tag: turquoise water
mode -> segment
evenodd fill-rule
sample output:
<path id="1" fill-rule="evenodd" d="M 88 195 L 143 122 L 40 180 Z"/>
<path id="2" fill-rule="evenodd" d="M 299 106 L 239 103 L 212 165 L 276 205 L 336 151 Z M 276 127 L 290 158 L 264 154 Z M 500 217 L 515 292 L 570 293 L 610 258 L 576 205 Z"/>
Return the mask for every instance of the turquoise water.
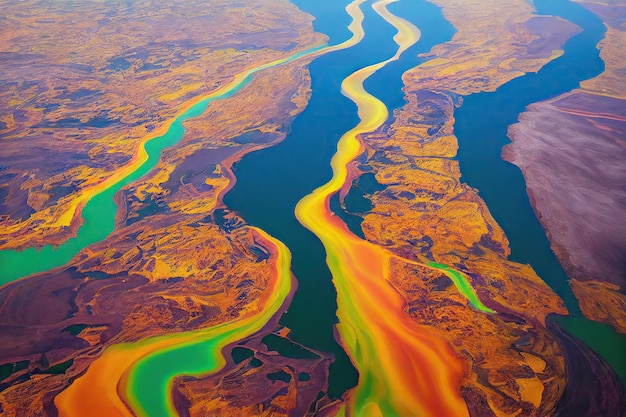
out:
<path id="1" fill-rule="evenodd" d="M 310 65 L 313 92 L 309 105 L 293 123 L 288 137 L 279 145 L 248 155 L 234 166 L 239 181 L 225 199 L 226 206 L 240 213 L 248 223 L 262 228 L 287 244 L 293 255 L 293 270 L 299 281 L 299 289 L 280 323 L 293 330 L 289 338 L 304 346 L 332 354 L 335 359 L 330 369 L 328 394 L 336 398 L 356 384 L 357 374 L 345 353 L 335 340 L 336 296 L 321 243 L 296 220 L 294 214 L 295 205 L 302 197 L 331 178 L 329 163 L 339 137 L 357 123 L 354 104 L 340 94 L 340 82 L 356 69 L 392 56 L 396 46 L 391 39 L 395 31 L 370 9 L 369 3 L 364 6 L 366 36 L 362 43 L 350 49 L 318 58 Z M 597 18 L 579 6 L 564 0 L 541 0 L 536 3 L 541 13 L 558 14 L 584 27 L 585 31 L 568 42 L 565 55 L 538 72 L 516 79 L 492 93 L 477 94 L 467 97 L 456 113 L 456 132 L 461 146 L 459 157 L 464 181 L 480 190 L 480 194 L 510 239 L 513 260 L 531 264 L 543 279 L 563 297 L 574 317 L 559 320 L 561 327 L 579 337 L 606 359 L 623 379 L 626 373 L 621 352 L 626 351 L 626 340 L 608 327 L 583 319 L 567 283 L 567 278 L 550 249 L 548 241 L 529 204 L 523 179 L 517 168 L 501 160 L 500 149 L 507 141 L 506 130 L 528 103 L 549 98 L 576 87 L 579 81 L 594 76 L 604 68 L 594 46 L 604 33 L 604 28 Z M 47 246 L 39 250 L 0 251 L 0 285 L 25 276 L 67 264 L 83 247 L 105 239 L 113 230 L 117 210 L 113 197 L 124 186 L 142 177 L 155 167 L 162 150 L 179 142 L 184 134 L 183 122 L 203 113 L 212 101 L 232 96 L 251 80 L 249 76 L 238 87 L 224 95 L 203 101 L 190 109 L 174 122 L 166 134 L 151 141 L 146 146 L 150 158 L 136 172 L 89 201 L 82 213 L 84 223 L 77 236 L 56 248 Z M 436 7 L 423 1 L 391 3 L 389 9 L 417 25 L 422 31 L 422 39 L 397 62 L 390 65 L 367 81 L 366 88 L 383 100 L 390 110 L 403 105 L 400 76 L 403 71 L 419 63 L 417 54 L 451 38 L 453 30 Z M 346 28 L 349 20 L 343 10 L 348 1 L 314 1 L 296 0 L 296 5 L 317 17 L 315 28 L 329 35 L 331 45 L 338 43 L 350 36 Z M 491 123 L 481 123 L 487 113 Z"/>
<path id="2" fill-rule="evenodd" d="M 164 135 L 155 138 L 146 143 L 145 148 L 148 155 L 148 160 L 132 173 L 90 200 L 85 206 L 82 212 L 83 223 L 75 237 L 56 247 L 48 245 L 38 249 L 30 248 L 22 251 L 0 250 L 0 286 L 16 279 L 55 268 L 66 264 L 81 250 L 85 247 L 105 239 L 114 230 L 117 207 L 114 200 L 114 195 L 123 187 L 141 178 L 155 167 L 163 150 L 176 144 L 182 139 L 185 131 L 183 123 L 204 113 L 210 104 L 214 101 L 225 99 L 235 94 L 251 81 L 253 72 L 232 88 L 221 94 L 202 100 L 189 108 L 174 121 Z M 289 62 L 321 48 L 316 47 L 295 54 L 290 57 Z"/>
<path id="3" fill-rule="evenodd" d="M 2 268 L 0 275 L 0 286 L 14 280 L 34 273 L 46 271 L 66 264 L 81 250 L 87 246 L 105 239 L 114 229 L 117 207 L 114 201 L 114 196 L 122 187 L 135 181 L 149 172 L 158 162 L 161 151 L 166 148 L 174 145 L 182 139 L 184 132 L 183 121 L 187 120 L 202 114 L 212 101 L 224 98 L 233 94 L 246 84 L 242 83 L 239 87 L 226 95 L 200 102 L 190 108 L 173 123 L 165 135 L 155 138 L 146 144 L 146 150 L 149 156 L 148 160 L 137 170 L 127 177 L 93 198 L 86 204 L 82 212 L 83 225 L 79 229 L 76 237 L 72 238 L 55 248 L 51 244 L 39 249 L 31 248 L 21 251 L 0 251 L 0 264 Z"/>

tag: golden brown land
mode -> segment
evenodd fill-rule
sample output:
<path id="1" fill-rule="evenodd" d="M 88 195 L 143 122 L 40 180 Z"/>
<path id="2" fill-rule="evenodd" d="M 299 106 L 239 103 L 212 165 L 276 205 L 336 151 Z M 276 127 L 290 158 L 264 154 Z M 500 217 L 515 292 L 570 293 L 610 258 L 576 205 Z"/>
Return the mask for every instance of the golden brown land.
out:
<path id="1" fill-rule="evenodd" d="M 559 18 L 533 15 L 534 10 L 529 3 L 516 0 L 435 0 L 431 2 L 442 7 L 445 18 L 458 30 L 451 41 L 435 46 L 430 53 L 424 55 L 433 58 L 404 75 L 407 81 L 419 82 L 422 87 L 443 90 L 463 95 L 484 91 L 493 91 L 500 85 L 527 72 L 536 72 L 548 61 L 561 55 L 564 41 L 579 30 L 576 26 Z"/>
<path id="2" fill-rule="evenodd" d="M 79 192 L 102 181 L 133 156 L 141 139 L 152 134 L 196 97 L 205 95 L 231 80 L 234 75 L 246 68 L 287 56 L 292 53 L 321 43 L 321 36 L 311 31 L 311 18 L 286 1 L 239 5 L 223 0 L 163 4 L 158 7 L 143 1 L 125 5 L 112 4 L 95 7 L 93 3 L 59 2 L 42 4 L 29 0 L 17 2 L 3 2 L 0 6 L 3 23 L 0 27 L 0 66 L 3 76 L 3 87 L 0 91 L 0 139 L 3 150 L 0 160 L 0 194 L 3 198 L 0 214 L 0 249 L 16 249 L 65 241 L 75 229 L 79 220 L 75 218 L 71 228 L 50 227 L 61 215 Z"/>
<path id="3" fill-rule="evenodd" d="M 268 277 L 267 250 L 242 219 L 222 208 L 220 197 L 232 183 L 231 164 L 244 153 L 282 140 L 290 119 L 305 106 L 310 82 L 301 62 L 260 73 L 248 87 L 186 124 L 187 134 L 175 150 L 165 151 L 155 171 L 117 194 L 119 209 L 115 232 L 105 240 L 82 251 L 71 264 L 0 288 L 1 357 L 10 374 L 0 381 L 0 407 L 6 416 L 54 414 L 53 399 L 109 345 L 221 323 L 251 308 L 263 297 Z M 434 48 L 435 58 L 405 75 L 408 104 L 397 114 L 394 123 L 365 138 L 368 160 L 352 169 L 355 176 L 371 171 L 385 190 L 369 195 L 374 208 L 364 216 L 363 228 L 366 238 L 408 259 L 442 262 L 466 273 L 482 301 L 499 314 L 486 314 L 471 308 L 445 275 L 409 263 L 391 263 L 396 288 L 407 299 L 406 314 L 444 336 L 466 366 L 462 393 L 473 416 L 551 416 L 564 390 L 564 353 L 544 325 L 547 314 L 566 312 L 562 302 L 529 267 L 508 261 L 508 241 L 475 191 L 460 182 L 452 115 L 463 94 L 493 90 L 510 79 L 538 69 L 555 56 L 575 28 L 562 20 L 534 16 L 526 1 L 436 0 L 458 31 L 451 43 Z M 9 88 L 0 91 L 0 113 L 2 153 L 3 249 L 65 241 L 70 230 L 46 228 L 39 222 L 57 217 L 77 192 L 99 181 L 132 157 L 137 141 L 154 131 L 195 96 L 205 94 L 230 80 L 237 71 L 319 43 L 320 37 L 312 33 L 310 20 L 283 0 L 253 1 L 237 9 L 229 1 L 187 2 L 156 10 L 146 3 L 136 3 L 110 16 L 94 7 L 67 12 L 65 3 L 51 3 L 46 10 L 2 3 L 0 10 L 7 23 L 0 35 L 3 59 L 0 63 Z M 270 352 L 260 340 L 269 333 L 285 336 L 286 330 L 269 329 L 241 343 L 255 356 L 235 364 L 231 357 L 224 372 L 204 378 L 178 378 L 174 387 L 177 409 L 187 415 L 302 415 L 325 387 L 330 358 L 318 352 L 298 361 Z M 600 284 L 579 289 L 593 294 L 615 288 Z M 316 412 L 329 403 L 326 397 L 316 404 Z M 58 42 L 60 35 L 71 37 L 72 42 Z"/>
<path id="4" fill-rule="evenodd" d="M 115 232 L 103 241 L 82 250 L 69 265 L 9 284 L 0 289 L 1 362 L 0 407 L 4 416 L 32 416 L 55 415 L 53 398 L 86 370 L 107 346 L 153 336 L 217 325 L 260 307 L 258 301 L 268 295 L 269 254 L 258 235 L 233 213 L 219 209 L 223 193 L 231 184 L 230 164 L 244 153 L 282 141 L 292 118 L 306 106 L 311 81 L 302 61 L 258 73 L 249 85 L 232 98 L 215 103 L 203 116 L 185 123 L 186 136 L 175 150 L 165 150 L 157 167 L 144 179 L 126 187 L 116 197 L 119 208 Z M 99 181 L 132 158 L 137 142 L 185 107 L 191 98 L 210 92 L 242 70 L 286 56 L 321 42 L 321 37 L 312 31 L 311 19 L 285 0 L 251 1 L 239 8 L 226 1 L 186 2 L 154 9 L 150 3 L 136 2 L 121 10 L 51 3 L 43 9 L 21 2 L 18 7 L 5 2 L 0 7 L 6 19 L 0 37 L 4 55 L 0 65 L 10 88 L 0 91 L 2 157 L 3 249 L 60 242 L 70 236 L 68 230 L 50 230 L 41 225 L 41 219 L 53 220 L 78 191 Z M 210 391 L 195 392 L 190 379 L 177 389 L 176 406 L 191 412 L 216 402 L 224 413 L 247 409 L 282 415 L 288 410 L 307 408 L 325 386 L 329 358 L 320 353 L 307 360 L 293 360 L 268 351 L 260 341 L 277 323 L 245 342 L 264 365 L 251 366 L 251 357 L 236 365 L 229 356 L 226 371 Z M 268 390 L 268 375 L 286 368 L 297 376 L 288 382 L 274 381 Z M 229 382 L 228 374 L 238 376 L 245 367 L 247 388 Z M 298 375 L 307 373 L 309 380 L 299 381 Z"/>
<path id="5" fill-rule="evenodd" d="M 404 75 L 407 105 L 396 113 L 394 123 L 364 138 L 367 150 L 366 161 L 352 169 L 354 177 L 366 172 L 374 175 L 379 191 L 365 192 L 374 207 L 363 216 L 362 228 L 366 238 L 405 258 L 446 264 L 466 274 L 481 300 L 499 314 L 487 314 L 473 309 L 444 274 L 398 261 L 391 264 L 394 283 L 406 299 L 406 313 L 419 323 L 430 326 L 446 338 L 466 367 L 461 391 L 472 416 L 551 416 L 563 392 L 565 381 L 564 355 L 557 341 L 545 327 L 545 317 L 551 313 L 566 314 L 563 303 L 530 267 L 508 261 L 509 250 L 506 237 L 474 190 L 460 182 L 460 171 L 456 161 L 457 141 L 453 134 L 453 111 L 461 102 L 461 95 L 481 91 L 491 91 L 511 79 L 539 68 L 558 55 L 566 39 L 577 30 L 572 25 L 555 18 L 532 16 L 532 7 L 523 1 L 469 1 L 441 0 L 434 2 L 443 7 L 444 16 L 458 29 L 451 42 L 436 46 L 429 55 L 434 58 Z"/>
<path id="6" fill-rule="evenodd" d="M 583 281 L 572 279 L 570 283 L 574 294 L 579 301 L 580 307 L 584 315 L 588 318 L 592 320 L 608 324 L 614 327 L 619 333 L 626 334 L 626 298 L 618 285 L 613 284 L 609 282 L 597 281 Z"/>
<path id="7" fill-rule="evenodd" d="M 626 3 L 622 1 L 592 2 L 580 1 L 582 5 L 604 19 L 607 29 L 605 37 L 599 45 L 601 57 L 605 63 L 605 71 L 597 77 L 581 83 L 581 88 L 544 102 L 532 104 L 520 117 L 519 123 L 511 126 L 509 134 L 513 142 L 504 149 L 504 157 L 522 169 L 533 206 L 550 239 L 552 247 L 571 279 L 570 283 L 586 317 L 612 325 L 618 332 L 626 334 L 626 318 L 624 314 L 626 303 L 626 238 L 626 132 L 626 58 L 623 53 L 626 47 L 626 32 L 622 23 L 626 15 Z"/>
<path id="8" fill-rule="evenodd" d="M 305 416 L 310 409 L 317 410 L 312 415 L 324 415 L 324 411 L 329 403 L 328 397 L 316 398 L 319 393 L 326 389 L 329 365 L 333 359 L 318 352 L 314 353 L 303 348 L 307 354 L 305 359 L 292 359 L 281 356 L 274 351 L 268 351 L 266 346 L 261 343 L 261 337 L 258 336 L 244 342 L 245 348 L 254 353 L 254 359 L 244 361 L 229 368 L 227 372 L 199 378 L 179 378 L 175 381 L 174 394 L 180 404 L 192 404 L 188 408 L 188 415 L 193 417 L 212 416 Z M 263 368 L 257 368 L 261 363 Z"/>

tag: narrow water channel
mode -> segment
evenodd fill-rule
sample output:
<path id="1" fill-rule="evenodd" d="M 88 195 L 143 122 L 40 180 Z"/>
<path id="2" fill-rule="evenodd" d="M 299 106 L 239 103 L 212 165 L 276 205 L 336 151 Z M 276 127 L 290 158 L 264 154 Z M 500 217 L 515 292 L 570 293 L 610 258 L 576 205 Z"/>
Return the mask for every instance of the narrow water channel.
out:
<path id="1" fill-rule="evenodd" d="M 432 58 L 420 58 L 420 54 L 428 52 L 436 45 L 450 41 L 457 30 L 443 17 L 441 8 L 426 1 L 409 2 L 405 1 L 400 1 L 387 6 L 390 12 L 407 20 L 417 26 L 421 32 L 420 40 L 411 47 L 396 61 L 391 62 L 368 78 L 364 84 L 365 89 L 384 103 L 389 112 L 388 124 L 393 123 L 394 111 L 407 104 L 403 90 L 404 84 L 402 78 L 403 73 Z M 359 186 L 353 185 L 343 202 L 343 208 L 338 194 L 331 198 L 331 210 L 340 217 L 352 232 L 361 238 L 365 238 L 361 229 L 362 217 L 353 213 L 365 213 L 371 209 L 371 202 L 364 197 L 364 193 L 384 189 L 376 180 L 373 173 L 367 173 L 359 179 Z M 366 182 L 369 186 L 363 187 Z"/>
<path id="2" fill-rule="evenodd" d="M 347 50 L 333 53 L 316 59 L 310 66 L 312 81 L 312 95 L 306 110 L 296 118 L 286 139 L 279 145 L 247 155 L 233 166 L 238 183 L 225 197 L 224 202 L 229 209 L 237 211 L 248 223 L 260 227 L 286 244 L 292 252 L 292 269 L 298 281 L 298 289 L 288 310 L 279 322 L 291 329 L 290 339 L 309 347 L 334 354 L 336 360 L 331 366 L 329 380 L 329 396 L 336 397 L 357 384 L 357 374 L 345 353 L 335 340 L 334 326 L 337 322 L 336 294 L 326 262 L 326 254 L 320 241 L 298 222 L 294 214 L 295 205 L 304 196 L 331 178 L 329 163 L 341 135 L 357 124 L 356 106 L 341 94 L 341 80 L 358 69 L 392 56 L 397 46 L 392 39 L 396 30 L 372 11 L 370 2 L 363 5 L 365 37 L 360 44 Z M 403 97 L 401 75 L 407 69 L 418 64 L 417 54 L 429 50 L 436 43 L 448 40 L 454 31 L 443 18 L 439 9 L 424 1 L 391 3 L 389 10 L 415 24 L 422 30 L 422 40 L 404 54 L 406 58 L 382 70 L 377 77 L 379 85 L 370 84 L 391 110 L 403 104 Z M 344 2 L 336 3 L 331 1 L 309 2 L 299 0 L 294 2 L 303 10 L 316 16 L 315 29 L 329 35 L 331 45 L 345 39 L 343 16 Z"/>
<path id="3" fill-rule="evenodd" d="M 164 149 L 176 145 L 183 137 L 185 130 L 183 123 L 187 120 L 200 116 L 212 102 L 228 98 L 235 94 L 250 82 L 254 73 L 301 58 L 321 48 L 315 47 L 308 50 L 298 52 L 289 57 L 260 65 L 236 75 L 234 80 L 191 105 L 164 126 L 164 133 L 159 136 L 149 136 L 143 139 L 135 156 L 128 164 L 120 168 L 112 175 L 101 183 L 84 190 L 75 198 L 86 203 L 81 213 L 82 224 L 78 229 L 76 236 L 57 246 L 47 245 L 41 248 L 30 247 L 24 250 L 0 250 L 0 286 L 31 274 L 49 270 L 66 264 L 85 247 L 103 240 L 114 230 L 117 207 L 114 197 L 123 187 L 138 180 L 151 171 L 157 164 Z M 69 211 L 70 217 L 74 215 L 74 211 Z M 92 197 L 82 198 L 91 193 Z"/>
<path id="4" fill-rule="evenodd" d="M 497 222 L 503 229 L 509 240 L 512 253 L 510 259 L 523 264 L 530 264 L 538 274 L 565 302 L 572 317 L 556 319 L 560 326 L 583 341 L 611 364 L 622 380 L 626 380 L 625 362 L 622 355 L 626 348 L 626 337 L 618 334 L 609 326 L 590 321 L 582 316 L 578 303 L 569 286 L 567 276 L 552 250 L 543 228 L 536 217 L 529 200 L 524 179 L 519 168 L 501 159 L 501 148 L 510 142 L 507 136 L 508 126 L 516 122 L 519 115 L 529 104 L 555 97 L 578 87 L 581 81 L 597 76 L 605 69 L 596 46 L 604 36 L 605 27 L 599 18 L 581 6 L 568 0 L 536 0 L 535 5 L 539 14 L 558 16 L 579 26 L 583 31 L 570 39 L 565 46 L 563 56 L 549 63 L 537 73 L 531 73 L 515 79 L 500 87 L 494 92 L 475 94 L 465 97 L 462 106 L 455 111 L 455 133 L 459 142 L 458 156 L 463 181 L 477 189 Z"/>
<path id="5" fill-rule="evenodd" d="M 294 120 L 287 138 L 279 145 L 247 155 L 234 166 L 238 184 L 225 196 L 225 205 L 240 214 L 249 224 L 259 227 L 285 243 L 292 253 L 292 269 L 298 280 L 298 290 L 280 323 L 291 329 L 290 339 L 316 350 L 332 353 L 335 357 L 329 377 L 329 396 L 338 397 L 357 383 L 357 372 L 335 338 L 336 310 L 336 295 L 321 242 L 297 221 L 293 212 L 299 200 L 331 177 L 329 162 L 340 136 L 358 122 L 355 105 L 340 94 L 340 82 L 355 70 L 387 58 L 397 48 L 393 41 L 394 29 L 373 12 L 368 1 L 364 6 L 366 36 L 361 43 L 349 49 L 320 57 L 311 63 L 312 95 L 308 107 Z M 464 181 L 480 190 L 480 194 L 510 240 L 513 260 L 530 264 L 565 301 L 573 317 L 558 320 L 559 326 L 577 336 L 599 353 L 624 377 L 622 353 L 626 348 L 626 338 L 617 334 L 609 327 L 584 319 L 567 283 L 567 277 L 551 250 L 543 229 L 537 220 L 528 199 L 521 171 L 500 158 L 501 147 L 508 142 L 506 131 L 528 104 L 555 96 L 578 86 L 579 81 L 593 77 L 604 69 L 595 46 L 604 34 L 604 27 L 599 19 L 581 7 L 567 0 L 538 0 L 536 5 L 540 13 L 560 16 L 581 26 L 585 30 L 567 43 L 564 56 L 547 65 L 540 72 L 515 79 L 494 92 L 468 96 L 457 111 L 455 132 L 460 142 L 459 158 Z M 397 62 L 371 77 L 365 86 L 392 110 L 404 104 L 400 77 L 405 70 L 421 63 L 417 55 L 450 38 L 454 30 L 443 18 L 439 9 L 422 0 L 390 4 L 390 10 L 415 24 L 422 30 L 422 39 Z M 112 230 L 115 211 L 113 196 L 121 186 L 144 175 L 154 165 L 146 165 L 118 184 L 90 200 L 83 212 L 87 225 L 78 236 L 59 249 L 45 248 L 43 252 L 0 253 L 0 261 L 6 266 L 11 259 L 11 272 L 0 278 L 8 280 L 36 271 L 24 260 L 38 257 L 37 270 L 43 270 L 64 264 L 83 246 L 103 238 Z M 349 37 L 346 27 L 350 18 L 343 12 L 348 1 L 321 0 L 317 1 L 295 0 L 296 6 L 316 16 L 315 30 L 328 34 L 332 45 Z M 176 123 L 167 135 L 148 145 L 152 160 L 158 160 L 159 148 L 176 143 L 172 138 L 182 136 L 182 124 Z M 109 213 L 104 223 L 94 229 L 89 220 L 100 216 L 103 211 Z M 192 117 L 209 103 L 205 102 L 185 116 Z M 481 123 L 487 114 L 491 123 Z"/>

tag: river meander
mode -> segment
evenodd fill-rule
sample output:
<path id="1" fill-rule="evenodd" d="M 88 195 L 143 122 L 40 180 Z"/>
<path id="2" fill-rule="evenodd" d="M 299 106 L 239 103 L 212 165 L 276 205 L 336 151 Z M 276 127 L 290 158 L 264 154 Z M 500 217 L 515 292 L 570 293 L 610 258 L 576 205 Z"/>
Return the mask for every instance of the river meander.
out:
<path id="1" fill-rule="evenodd" d="M 329 163 L 341 135 L 358 123 L 355 105 L 340 93 L 342 80 L 360 68 L 386 59 L 394 53 L 396 46 L 393 41 L 394 29 L 370 9 L 369 2 L 363 8 L 365 15 L 365 37 L 361 43 L 349 49 L 322 56 L 311 63 L 312 95 L 308 106 L 294 121 L 287 137 L 281 144 L 247 155 L 234 166 L 238 184 L 225 196 L 225 206 L 240 213 L 249 224 L 259 227 L 286 244 L 292 254 L 292 269 L 299 282 L 298 289 L 288 310 L 279 322 L 291 330 L 289 338 L 305 346 L 335 355 L 335 362 L 331 365 L 328 394 L 335 398 L 357 384 L 357 372 L 335 338 L 334 325 L 338 322 L 336 295 L 321 242 L 298 222 L 294 214 L 295 206 L 301 198 L 331 178 Z M 576 87 L 580 80 L 592 77 L 602 70 L 595 45 L 602 36 L 604 28 L 596 17 L 566 0 L 537 2 L 540 13 L 559 15 L 578 24 L 586 30 L 566 44 L 564 56 L 549 64 L 537 74 L 531 74 L 514 80 L 492 93 L 477 94 L 467 97 L 463 105 L 455 114 L 460 147 L 459 157 L 464 181 L 476 187 L 510 240 L 514 260 L 531 264 L 542 278 L 563 298 L 574 316 L 580 316 L 579 308 L 566 283 L 567 278 L 556 260 L 528 202 L 523 179 L 518 170 L 500 159 L 500 149 L 506 142 L 506 127 L 513 122 L 527 104 L 552 97 Z M 130 175 L 89 200 L 82 212 L 85 222 L 77 236 L 58 248 L 29 249 L 21 252 L 0 251 L 3 268 L 0 284 L 33 273 L 64 265 L 85 246 L 103 239 L 113 230 L 116 211 L 113 196 L 125 185 L 142 177 L 156 165 L 162 149 L 178 142 L 184 133 L 182 122 L 203 112 L 210 102 L 236 93 L 243 83 L 219 96 L 209 98 L 191 107 L 173 122 L 166 134 L 146 143 L 148 160 Z M 366 87 L 392 110 L 403 104 L 399 75 L 406 69 L 419 63 L 416 54 L 450 38 L 452 31 L 437 8 L 421 0 L 412 3 L 402 2 L 389 6 L 390 10 L 417 25 L 422 31 L 422 40 L 407 52 L 406 58 L 385 68 L 366 82 Z M 332 45 L 350 36 L 346 29 L 349 20 L 343 10 L 347 2 L 295 0 L 300 8 L 316 16 L 315 28 L 329 36 Z M 624 340 L 606 327 L 577 317 L 575 327 L 562 320 L 563 327 L 580 337 L 597 350 L 611 363 L 616 364 Z M 490 124 L 482 123 L 485 114 L 490 114 Z M 573 73 L 563 69 L 572 67 L 581 68 Z M 597 344 L 598 334 L 607 339 Z"/>
<path id="2" fill-rule="evenodd" d="M 265 230 L 285 243 L 292 251 L 292 269 L 298 280 L 298 289 L 287 312 L 282 316 L 280 323 L 291 329 L 290 339 L 314 349 L 332 353 L 336 361 L 331 365 L 329 380 L 329 396 L 338 396 L 356 384 L 356 373 L 349 360 L 335 340 L 333 326 L 337 323 L 336 310 L 336 295 L 325 259 L 326 254 L 320 241 L 296 221 L 293 210 L 300 199 L 330 179 L 331 173 L 328 162 L 334 153 L 340 136 L 357 124 L 355 105 L 341 94 L 341 82 L 356 70 L 388 58 L 394 53 L 397 46 L 392 39 L 396 30 L 372 11 L 368 3 L 363 9 L 365 16 L 365 37 L 361 43 L 349 49 L 318 58 L 310 66 L 312 81 L 312 96 L 306 109 L 296 118 L 286 139 L 277 146 L 247 155 L 233 167 L 238 181 L 235 186 L 225 197 L 224 202 L 250 223 Z M 453 30 L 443 17 L 439 9 L 424 1 L 390 3 L 389 10 L 418 26 L 422 33 L 420 41 L 404 53 L 399 61 L 390 64 L 372 76 L 365 85 L 374 91 L 391 111 L 404 103 L 401 76 L 405 70 L 418 64 L 417 54 L 428 51 L 436 42 L 444 42 L 451 37 Z M 315 30 L 333 30 L 327 33 L 332 41 L 340 36 L 342 25 L 328 23 L 337 21 L 337 11 L 332 12 L 327 1 L 315 2 L 295 1 L 298 6 L 316 17 Z"/>
<path id="3" fill-rule="evenodd" d="M 66 264 L 81 250 L 87 246 L 105 239 L 114 230 L 117 208 L 114 197 L 123 187 L 138 180 L 151 171 L 157 164 L 163 149 L 176 145 L 182 138 L 185 131 L 183 123 L 202 114 L 212 102 L 226 99 L 235 94 L 250 82 L 254 73 L 295 60 L 318 51 L 320 47 L 296 53 L 286 58 L 263 64 L 235 75 L 233 80 L 205 97 L 201 97 L 192 103 L 167 125 L 163 129 L 163 134 L 151 136 L 143 139 L 135 156 L 129 163 L 115 172 L 105 181 L 82 192 L 71 205 L 73 209 L 65 213 L 64 217 L 72 218 L 77 207 L 84 201 L 85 205 L 81 212 L 83 223 L 78 230 L 77 235 L 57 247 L 50 245 L 39 248 L 30 248 L 20 251 L 0 250 L 0 263 L 2 270 L 0 277 L 0 285 L 28 275 L 49 270 Z"/>
<path id="4" fill-rule="evenodd" d="M 357 122 L 354 105 L 340 93 L 341 81 L 352 72 L 372 62 L 386 58 L 393 46 L 393 33 L 369 7 L 362 7 L 365 17 L 364 26 L 366 35 L 360 45 L 319 58 L 309 65 L 312 81 L 312 94 L 306 109 L 294 120 L 288 137 L 277 146 L 247 155 L 233 166 L 238 183 L 224 198 L 225 205 L 240 214 L 249 223 L 260 227 L 286 244 L 292 252 L 292 269 L 298 281 L 298 289 L 280 323 L 291 329 L 290 339 L 316 350 L 332 353 L 336 357 L 329 376 L 329 395 L 339 396 L 346 390 L 356 385 L 357 375 L 348 358 L 335 339 L 333 325 L 337 323 L 335 294 L 330 273 L 326 265 L 324 248 L 314 235 L 300 225 L 294 214 L 296 204 L 305 195 L 330 178 L 331 172 L 328 164 L 340 136 Z M 344 17 L 340 10 L 347 2 L 330 7 L 331 1 L 295 3 L 316 17 L 316 30 L 335 28 L 328 34 L 333 44 L 343 35 L 345 26 L 340 24 Z M 372 34 L 378 22 L 379 35 L 388 42 L 382 43 Z"/>

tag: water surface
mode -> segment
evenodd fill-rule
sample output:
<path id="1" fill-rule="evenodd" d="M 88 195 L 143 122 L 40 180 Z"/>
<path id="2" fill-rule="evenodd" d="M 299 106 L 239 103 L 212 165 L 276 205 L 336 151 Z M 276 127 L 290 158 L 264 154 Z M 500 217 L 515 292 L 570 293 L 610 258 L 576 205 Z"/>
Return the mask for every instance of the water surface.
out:
<path id="1" fill-rule="evenodd" d="M 599 18 L 581 6 L 568 0 L 536 0 L 535 5 L 539 14 L 555 15 L 578 25 L 583 31 L 573 37 L 565 44 L 563 56 L 547 64 L 537 73 L 530 73 L 506 83 L 494 92 L 473 94 L 465 97 L 462 106 L 455 111 L 455 132 L 459 142 L 458 156 L 463 181 L 478 189 L 480 197 L 485 201 L 493 217 L 503 229 L 510 242 L 511 254 L 510 259 L 523 264 L 530 264 L 537 273 L 564 301 L 573 319 L 563 318 L 557 320 L 569 332 L 580 338 L 608 361 L 626 382 L 626 362 L 621 354 L 626 351 L 626 336 L 618 334 L 608 326 L 585 319 L 569 285 L 567 276 L 552 250 L 543 228 L 537 219 L 529 200 L 524 179 L 519 168 L 501 159 L 501 148 L 510 142 L 507 136 L 508 126 L 517 122 L 518 116 L 529 104 L 549 99 L 579 87 L 580 81 L 592 78 L 604 71 L 604 64 L 595 45 L 605 36 L 605 27 Z M 602 343 L 598 343 L 597 335 L 601 335 Z"/>

